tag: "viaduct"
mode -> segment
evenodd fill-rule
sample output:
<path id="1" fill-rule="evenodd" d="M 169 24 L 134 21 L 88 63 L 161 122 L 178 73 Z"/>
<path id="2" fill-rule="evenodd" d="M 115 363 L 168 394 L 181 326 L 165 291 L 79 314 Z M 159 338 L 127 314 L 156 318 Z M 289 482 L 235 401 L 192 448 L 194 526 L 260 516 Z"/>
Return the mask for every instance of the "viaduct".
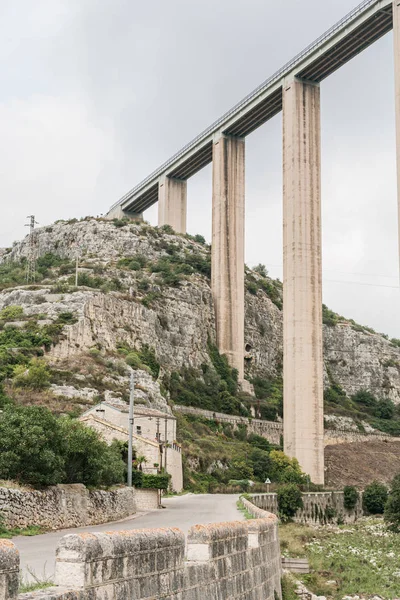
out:
<path id="1" fill-rule="evenodd" d="M 328 76 L 392 29 L 394 33 L 398 190 L 400 190 L 400 0 L 365 0 L 360 5 L 262 84 L 112 206 L 107 216 L 111 218 L 126 216 L 136 217 L 158 201 L 158 225 L 168 224 L 177 232 L 186 233 L 187 193 L 187 179 L 211 162 L 213 166 L 212 219 L 212 290 L 215 306 L 218 348 L 238 371 L 240 381 L 244 375 L 244 229 L 245 207 L 245 137 L 282 110 L 283 114 L 283 198 L 284 394 L 284 444 L 286 453 L 297 458 L 303 469 L 315 483 L 324 483 L 323 420 L 322 293 L 321 252 L 321 189 L 320 84 Z"/>

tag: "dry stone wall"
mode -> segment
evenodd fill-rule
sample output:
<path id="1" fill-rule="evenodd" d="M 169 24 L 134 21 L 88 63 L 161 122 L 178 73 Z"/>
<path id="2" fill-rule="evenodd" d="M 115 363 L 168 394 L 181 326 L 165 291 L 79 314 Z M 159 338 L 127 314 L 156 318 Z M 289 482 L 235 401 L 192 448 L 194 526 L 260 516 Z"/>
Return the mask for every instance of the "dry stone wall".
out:
<path id="1" fill-rule="evenodd" d="M 158 490 L 137 490 L 133 488 L 124 487 L 109 491 L 97 490 L 89 490 L 81 484 L 60 485 L 49 488 L 43 491 L 0 487 L 0 512 L 4 519 L 4 524 L 10 528 L 18 527 L 24 528 L 30 525 L 36 525 L 49 529 L 58 529 L 98 524 L 122 519 L 131 515 L 138 511 L 150 510 L 158 507 Z"/>

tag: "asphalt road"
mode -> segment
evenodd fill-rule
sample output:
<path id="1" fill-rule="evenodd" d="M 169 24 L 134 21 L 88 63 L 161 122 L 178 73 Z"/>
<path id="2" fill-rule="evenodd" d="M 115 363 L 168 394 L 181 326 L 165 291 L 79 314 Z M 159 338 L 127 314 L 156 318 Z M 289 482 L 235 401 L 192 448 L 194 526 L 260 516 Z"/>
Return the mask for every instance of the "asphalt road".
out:
<path id="1" fill-rule="evenodd" d="M 24 580 L 29 581 L 35 581 L 33 574 L 41 581 L 52 580 L 55 567 L 55 552 L 59 538 L 69 533 L 88 532 L 102 532 L 122 530 L 161 527 L 178 527 L 186 533 L 192 525 L 239 520 L 243 520 L 242 514 L 236 508 L 237 495 L 187 495 L 178 497 L 163 499 L 163 505 L 167 507 L 145 514 L 139 514 L 125 520 L 107 524 L 74 529 L 68 529 L 31 537 L 18 536 L 12 540 L 20 551 L 21 561 L 21 568 Z"/>

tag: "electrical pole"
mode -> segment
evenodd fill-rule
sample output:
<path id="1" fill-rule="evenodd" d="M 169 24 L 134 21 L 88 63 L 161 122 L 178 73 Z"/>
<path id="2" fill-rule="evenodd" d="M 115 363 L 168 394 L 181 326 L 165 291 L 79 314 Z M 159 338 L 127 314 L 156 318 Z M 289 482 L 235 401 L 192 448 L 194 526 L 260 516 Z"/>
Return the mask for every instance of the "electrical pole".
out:
<path id="1" fill-rule="evenodd" d="M 130 392 L 129 415 L 129 428 L 128 451 L 128 461 L 127 470 L 128 472 L 127 483 L 130 488 L 132 485 L 132 471 L 133 449 L 133 436 L 134 414 L 134 384 L 135 386 L 134 378 L 134 373 L 132 370 L 130 381 Z"/>
<path id="2" fill-rule="evenodd" d="M 168 422 L 166 417 L 165 419 L 165 458 L 164 456 L 165 462 L 165 471 L 167 474 L 167 444 L 168 442 L 167 437 L 168 433 L 167 428 L 167 424 Z"/>
<path id="3" fill-rule="evenodd" d="M 35 220 L 35 215 L 30 215 L 26 218 L 31 220 L 26 224 L 24 225 L 30 228 L 28 243 L 27 270 L 26 268 L 26 279 L 27 283 L 35 281 L 36 271 L 36 258 L 35 237 L 34 232 L 35 224 L 39 224 Z"/>

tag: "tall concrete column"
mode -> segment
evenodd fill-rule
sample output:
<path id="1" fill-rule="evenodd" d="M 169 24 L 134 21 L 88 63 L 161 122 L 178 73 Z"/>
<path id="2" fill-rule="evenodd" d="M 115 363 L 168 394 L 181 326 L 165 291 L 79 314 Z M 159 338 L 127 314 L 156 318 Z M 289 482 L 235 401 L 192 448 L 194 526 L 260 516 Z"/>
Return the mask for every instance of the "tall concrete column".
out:
<path id="1" fill-rule="evenodd" d="M 400 267 L 400 0 L 393 0 L 393 29 L 394 51 L 395 83 L 395 107 L 396 129 L 396 141 L 397 163 L 397 189 L 398 211 L 398 222 L 399 232 L 398 236 L 399 250 L 399 269 Z"/>
<path id="2" fill-rule="evenodd" d="M 213 146 L 213 190 L 212 213 L 212 291 L 214 302 L 216 321 L 217 344 L 220 352 L 227 355 L 230 365 L 238 370 L 239 382 L 244 380 L 244 211 L 245 183 L 245 144 L 243 139 L 225 136 L 221 136 L 215 139 Z"/>
<path id="3" fill-rule="evenodd" d="M 318 85 L 294 79 L 287 82 L 283 90 L 283 247 L 284 273 L 283 277 L 284 393 L 284 449 L 287 454 L 298 459 L 302 468 L 317 485 L 324 482 L 322 321 L 321 223 L 320 145 L 320 90 Z"/>
<path id="4" fill-rule="evenodd" d="M 159 184 L 158 222 L 159 226 L 168 224 L 178 233 L 186 234 L 187 206 L 187 181 L 168 177 L 164 177 Z"/>

